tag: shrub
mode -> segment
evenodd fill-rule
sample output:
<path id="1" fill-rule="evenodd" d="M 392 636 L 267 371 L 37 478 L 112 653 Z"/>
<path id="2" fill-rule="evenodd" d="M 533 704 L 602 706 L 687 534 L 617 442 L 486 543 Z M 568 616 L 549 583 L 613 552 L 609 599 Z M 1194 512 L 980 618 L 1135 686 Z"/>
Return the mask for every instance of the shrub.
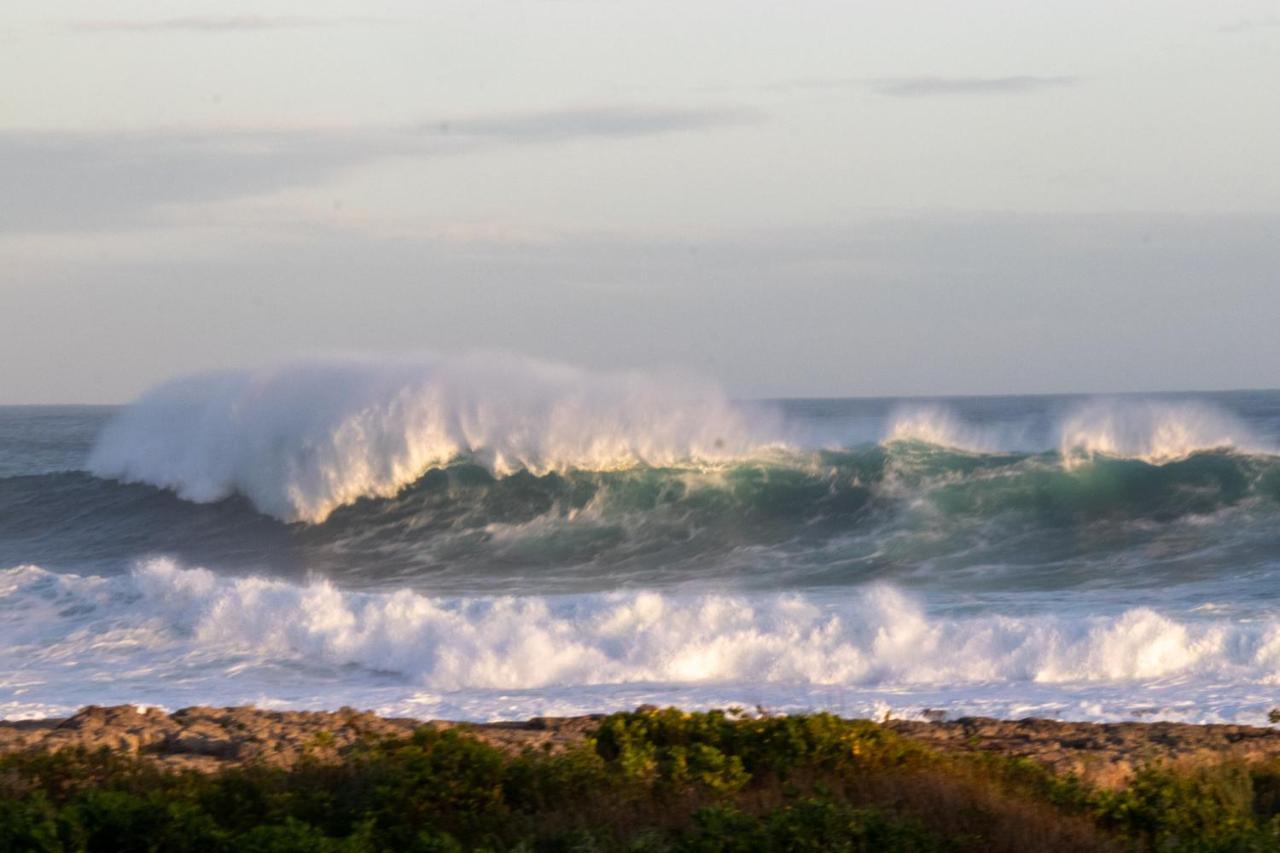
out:
<path id="1" fill-rule="evenodd" d="M 365 741 L 339 758 L 314 756 L 290 771 L 256 765 L 211 774 L 165 773 L 137 758 L 81 751 L 0 757 L 0 851 L 182 851 L 360 853 L 385 850 L 448 853 L 471 851 L 698 853 L 713 851 L 1021 851 L 1025 850 L 1244 851 L 1280 849 L 1280 764 L 1231 764 L 1189 771 L 1161 765 L 1145 768 L 1121 791 L 1100 791 L 1027 761 L 988 754 L 940 754 L 874 724 L 822 715 L 737 719 L 719 712 L 692 714 L 671 709 L 607 716 L 587 744 L 567 752 L 509 755 L 455 730 L 421 729 L 408 738 Z"/>

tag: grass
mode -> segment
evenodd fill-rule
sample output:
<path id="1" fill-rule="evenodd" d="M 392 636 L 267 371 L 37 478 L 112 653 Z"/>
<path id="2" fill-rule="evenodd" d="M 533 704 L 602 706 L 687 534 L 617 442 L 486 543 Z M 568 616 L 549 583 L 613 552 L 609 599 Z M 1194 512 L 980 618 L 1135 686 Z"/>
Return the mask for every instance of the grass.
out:
<path id="1" fill-rule="evenodd" d="M 1243 851 L 1280 850 L 1280 766 L 1231 764 L 1187 770 L 1154 765 L 1141 770 L 1122 791 L 1100 791 L 1026 761 L 985 754 L 944 755 L 866 721 L 849 721 L 826 715 L 737 720 L 719 712 L 691 714 L 669 709 L 611 715 L 582 747 L 565 753 L 509 755 L 454 730 L 421 729 L 409 738 L 366 741 L 334 763 L 314 759 L 288 771 L 253 765 L 209 775 L 163 772 L 141 759 L 102 752 L 13 755 L 0 759 L 0 851 L 314 851 L 613 851 L 695 853 L 762 851 Z"/>

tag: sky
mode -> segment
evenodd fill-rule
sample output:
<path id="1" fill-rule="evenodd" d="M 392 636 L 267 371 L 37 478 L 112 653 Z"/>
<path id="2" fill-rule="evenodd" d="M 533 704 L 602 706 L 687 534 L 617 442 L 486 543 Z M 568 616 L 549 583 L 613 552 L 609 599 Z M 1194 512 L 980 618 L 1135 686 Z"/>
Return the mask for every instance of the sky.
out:
<path id="1" fill-rule="evenodd" d="M 611 0 L 437 0 L 421 2 L 6 2 L 0 10 L 0 403 L 121 402 L 176 374 L 346 353 L 437 353 L 496 348 L 605 369 L 680 369 L 712 377 L 741 397 L 1202 390 L 1280 386 L 1280 3 L 1188 0 L 760 3 L 736 0 L 660 4 Z"/>

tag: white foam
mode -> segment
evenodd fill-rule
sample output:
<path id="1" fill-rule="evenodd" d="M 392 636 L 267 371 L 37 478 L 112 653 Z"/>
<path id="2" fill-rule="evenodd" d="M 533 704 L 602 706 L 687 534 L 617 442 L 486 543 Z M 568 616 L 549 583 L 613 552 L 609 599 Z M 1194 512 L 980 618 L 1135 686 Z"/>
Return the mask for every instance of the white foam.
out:
<path id="1" fill-rule="evenodd" d="M 1175 718 L 1237 718 L 1257 714 L 1280 678 L 1280 619 L 1241 621 L 1136 608 L 1107 615 L 934 617 L 895 588 L 873 587 L 845 591 L 838 600 L 783 593 L 745 595 L 638 592 L 568 596 L 437 598 L 405 590 L 381 593 L 344 591 L 322 581 L 299 585 L 257 577 L 233 579 L 155 559 L 125 576 L 102 578 L 57 574 L 27 565 L 0 573 L 0 713 L 36 713 L 90 702 L 127 701 L 166 705 L 263 701 L 306 706 L 377 703 L 384 709 L 408 713 L 433 696 L 437 708 L 486 719 L 552 707 L 592 710 L 622 706 L 645 693 L 698 704 L 735 699 L 848 711 L 905 696 L 928 696 L 932 705 L 995 709 L 992 702 L 1039 707 L 1067 703 L 1055 713 L 1084 714 L 1089 701 L 1102 701 L 1111 716 L 1133 715 L 1160 694 L 1175 700 L 1205 694 L 1204 707 L 1167 710 Z"/>
<path id="2" fill-rule="evenodd" d="M 117 417 L 100 436 L 88 464 L 95 475 L 170 488 L 184 498 L 205 503 L 239 492 L 264 512 L 291 521 L 320 522 L 336 508 L 362 497 L 391 496 L 432 468 L 466 456 L 501 475 L 524 469 L 537 473 L 567 469 L 608 470 L 644 464 L 656 466 L 715 464 L 755 452 L 779 437 L 774 419 L 733 405 L 716 386 L 687 379 L 631 373 L 598 373 L 518 357 L 491 355 L 381 362 L 353 360 L 295 364 L 274 369 L 178 379 L 151 391 Z"/>

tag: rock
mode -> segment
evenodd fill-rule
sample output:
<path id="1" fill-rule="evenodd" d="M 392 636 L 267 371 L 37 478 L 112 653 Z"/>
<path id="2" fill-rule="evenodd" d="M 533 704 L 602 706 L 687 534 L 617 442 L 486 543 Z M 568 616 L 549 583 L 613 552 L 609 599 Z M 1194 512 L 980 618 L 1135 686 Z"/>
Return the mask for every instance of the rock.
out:
<path id="1" fill-rule="evenodd" d="M 1109 787 L 1121 785 L 1139 766 L 1152 761 L 1185 762 L 1216 762 L 1229 759 L 1262 760 L 1280 756 L 1280 730 L 1234 725 L 1200 725 L 1176 723 L 1128 723 L 1100 724 L 1034 719 L 1004 721 L 985 718 L 963 718 L 949 722 L 889 721 L 886 727 L 943 750 L 988 751 L 1032 759 L 1059 773 L 1074 773 L 1091 783 Z"/>
<path id="2" fill-rule="evenodd" d="M 255 762 L 287 768 L 302 759 L 338 760 L 364 738 L 403 737 L 422 726 L 457 731 L 514 754 L 526 750 L 560 752 L 581 745 L 604 716 L 542 717 L 523 722 L 479 724 L 388 718 L 346 707 L 334 712 L 270 711 L 247 707 L 229 708 L 191 707 L 169 714 L 153 708 L 88 706 L 66 720 L 0 721 L 0 754 L 30 750 L 53 751 L 70 748 L 106 749 L 134 755 L 166 769 L 208 771 Z M 1280 757 L 1280 730 L 1236 725 L 1196 725 L 1173 723 L 1132 723 L 1098 724 L 1035 719 L 1007 720 L 961 718 L 950 721 L 933 714 L 931 721 L 891 720 L 884 727 L 943 751 L 986 751 L 1027 758 L 1060 773 L 1073 773 L 1091 783 L 1110 787 L 1122 784 L 1136 768 L 1149 761 L 1214 762 L 1230 759 L 1257 761 Z"/>
<path id="3" fill-rule="evenodd" d="M 183 753 L 227 759 L 235 758 L 239 752 L 240 743 L 235 739 L 233 733 L 225 728 L 201 721 L 186 727 L 168 737 L 163 744 L 162 751 L 170 753 Z"/>

